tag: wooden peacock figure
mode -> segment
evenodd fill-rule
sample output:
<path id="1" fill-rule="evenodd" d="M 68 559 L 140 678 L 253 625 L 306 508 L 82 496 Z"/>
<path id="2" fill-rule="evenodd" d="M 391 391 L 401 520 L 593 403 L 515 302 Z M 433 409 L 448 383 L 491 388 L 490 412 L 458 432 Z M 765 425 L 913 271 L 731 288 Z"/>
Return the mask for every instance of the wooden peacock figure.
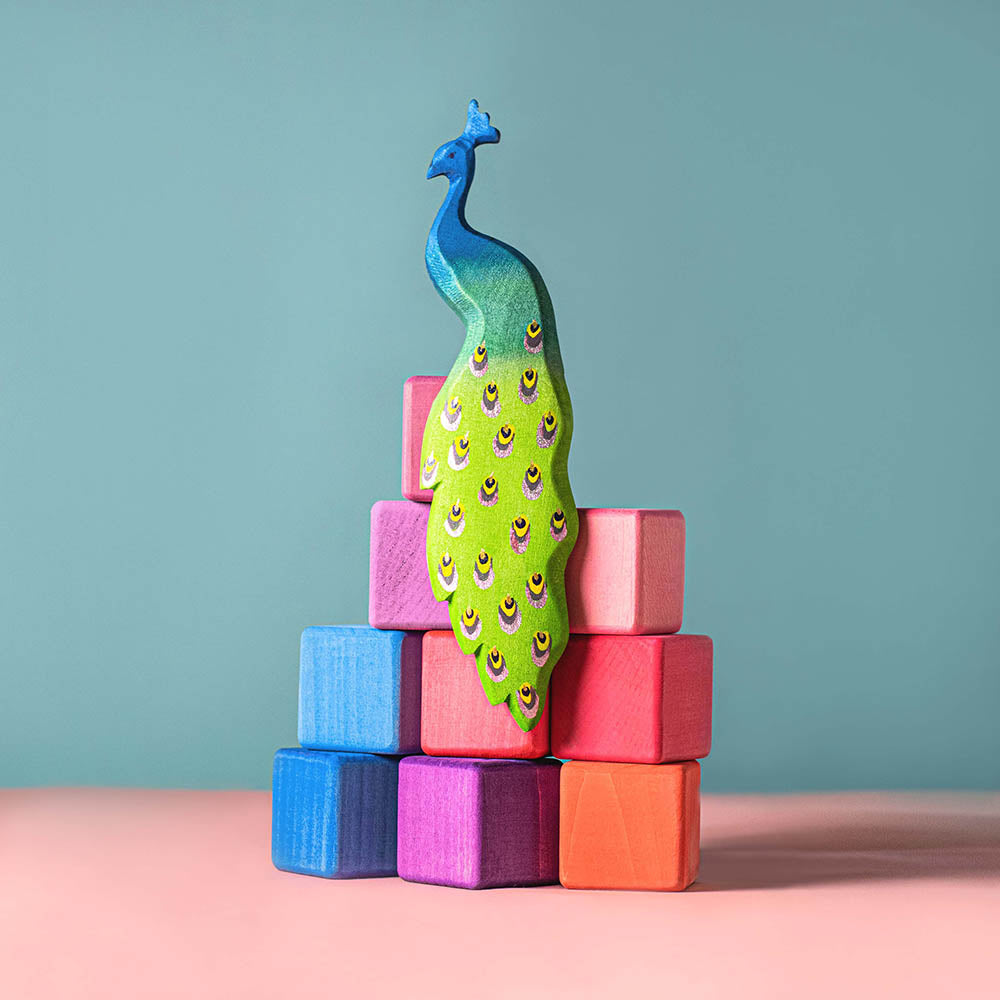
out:
<path id="1" fill-rule="evenodd" d="M 506 703 L 521 729 L 531 730 L 542 716 L 551 672 L 565 648 L 569 634 L 563 573 L 578 532 L 578 517 L 568 479 L 567 462 L 572 433 L 572 416 L 550 299 L 540 273 L 521 252 L 472 229 L 465 220 L 465 204 L 474 173 L 476 145 L 499 142 L 500 133 L 472 100 L 464 133 L 436 150 L 427 177 L 447 176 L 450 188 L 431 228 L 426 247 L 426 265 L 437 290 L 466 325 L 466 338 L 451 373 L 433 405 L 423 436 L 421 484 L 434 490 L 427 535 L 427 562 L 435 599 L 449 601 L 450 618 L 460 649 L 475 656 L 481 681 L 491 704 Z"/>

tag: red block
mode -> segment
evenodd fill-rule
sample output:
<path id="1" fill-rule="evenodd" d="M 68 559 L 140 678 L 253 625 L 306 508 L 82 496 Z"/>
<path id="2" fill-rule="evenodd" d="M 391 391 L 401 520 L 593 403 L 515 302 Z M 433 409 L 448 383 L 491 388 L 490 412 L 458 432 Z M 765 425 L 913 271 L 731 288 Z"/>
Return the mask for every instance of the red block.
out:
<path id="1" fill-rule="evenodd" d="M 712 640 L 702 635 L 615 636 L 609 635 L 578 636 L 572 636 L 552 676 L 550 702 L 552 755 L 564 759 L 657 764 L 707 757 L 711 743 L 712 675 Z"/>
<path id="2" fill-rule="evenodd" d="M 421 747 L 425 754 L 437 756 L 497 758 L 537 758 L 547 756 L 549 749 L 549 709 L 547 705 L 537 726 L 529 732 L 523 732 L 514 721 L 506 705 L 491 706 L 483 690 L 473 656 L 462 653 L 451 631 L 430 631 L 423 636 L 422 666 Z"/>
<path id="3" fill-rule="evenodd" d="M 421 447 L 425 425 L 434 400 L 447 379 L 442 376 L 413 376 L 404 383 L 403 392 L 402 471 L 402 495 L 410 500 L 428 502 L 432 500 L 433 490 L 420 488 Z"/>
<path id="4" fill-rule="evenodd" d="M 570 630 L 577 634 L 665 634 L 679 631 L 682 622 L 685 524 L 679 510 L 580 509 L 579 537 L 567 566 L 566 585 Z M 371 527 L 369 623 L 376 628 L 426 631 L 450 627 L 446 604 L 434 602 L 425 562 L 425 539 L 430 505 L 405 501 L 379 501 L 372 509 Z"/>

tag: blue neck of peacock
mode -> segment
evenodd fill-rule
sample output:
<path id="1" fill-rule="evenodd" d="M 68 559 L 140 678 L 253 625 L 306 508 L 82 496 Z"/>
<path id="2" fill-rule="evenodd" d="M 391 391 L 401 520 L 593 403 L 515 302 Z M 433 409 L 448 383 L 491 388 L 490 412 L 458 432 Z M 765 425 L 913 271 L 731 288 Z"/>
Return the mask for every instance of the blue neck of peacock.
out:
<path id="1" fill-rule="evenodd" d="M 432 229 L 440 252 L 447 262 L 453 263 L 448 259 L 461 252 L 461 244 L 467 241 L 471 234 L 465 216 L 465 207 L 472 177 L 463 175 L 450 179 L 448 192 L 437 214 Z"/>

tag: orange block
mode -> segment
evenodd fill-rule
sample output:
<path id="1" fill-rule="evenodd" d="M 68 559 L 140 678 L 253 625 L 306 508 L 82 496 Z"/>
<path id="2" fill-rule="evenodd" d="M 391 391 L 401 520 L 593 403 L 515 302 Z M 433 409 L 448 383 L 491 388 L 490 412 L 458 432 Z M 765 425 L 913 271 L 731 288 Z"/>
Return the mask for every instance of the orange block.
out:
<path id="1" fill-rule="evenodd" d="M 700 768 L 697 761 L 657 765 L 571 761 L 561 768 L 560 819 L 560 881 L 566 888 L 678 891 L 686 888 L 697 878 L 699 859 L 700 813 Z"/>

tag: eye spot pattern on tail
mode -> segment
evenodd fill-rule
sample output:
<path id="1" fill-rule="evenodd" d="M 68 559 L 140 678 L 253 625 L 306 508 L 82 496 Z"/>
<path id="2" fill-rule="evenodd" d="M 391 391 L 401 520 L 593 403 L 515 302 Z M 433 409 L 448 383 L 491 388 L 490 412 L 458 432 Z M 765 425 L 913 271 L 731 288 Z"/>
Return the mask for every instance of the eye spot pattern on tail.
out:
<path id="1" fill-rule="evenodd" d="M 456 538 L 460 536 L 464 530 L 465 526 L 465 511 L 460 501 L 456 500 L 445 519 L 444 526 L 447 533 L 452 537 Z"/>
<path id="2" fill-rule="evenodd" d="M 534 665 L 539 668 L 543 667 L 547 660 L 551 649 L 551 639 L 550 634 L 546 631 L 537 631 L 533 636 L 531 642 L 531 658 Z"/>
<path id="3" fill-rule="evenodd" d="M 550 520 L 550 533 L 552 538 L 556 541 L 561 541 L 567 536 L 567 525 L 563 510 L 556 510 L 553 514 Z"/>
<path id="4" fill-rule="evenodd" d="M 508 673 L 506 661 L 503 655 L 496 646 L 493 646 L 486 655 L 485 662 L 487 674 L 492 680 L 499 683 L 507 677 Z"/>
<path id="5" fill-rule="evenodd" d="M 494 574 L 492 558 L 485 550 L 481 550 L 478 556 L 474 567 L 473 574 L 476 583 L 480 588 L 485 590 L 492 586 L 494 579 Z"/>
<path id="6" fill-rule="evenodd" d="M 437 575 L 438 581 L 444 590 L 450 593 L 454 592 L 458 585 L 458 574 L 457 567 L 454 560 L 447 551 L 445 552 L 440 559 L 437 569 Z"/>
<path id="7" fill-rule="evenodd" d="M 472 374 L 478 378 L 484 376 L 488 370 L 488 354 L 485 342 L 476 347 L 470 359 L 469 364 Z"/>
<path id="8" fill-rule="evenodd" d="M 440 415 L 441 424 L 446 430 L 453 431 L 457 429 L 461 421 L 462 413 L 462 406 L 460 397 L 454 395 L 447 403 Z"/>
<path id="9" fill-rule="evenodd" d="M 481 408 L 484 414 L 488 417 L 498 417 L 501 411 L 501 405 L 498 386 L 495 382 L 489 382 L 483 391 L 481 402 Z"/>
<path id="10" fill-rule="evenodd" d="M 491 507 L 495 505 L 498 499 L 499 493 L 499 489 L 497 481 L 495 477 L 491 475 L 485 478 L 479 490 L 478 497 L 480 503 L 485 507 Z"/>
<path id="11" fill-rule="evenodd" d="M 518 395 L 522 402 L 529 405 L 535 402 L 538 397 L 538 374 L 536 369 L 532 368 L 527 368 L 523 373 L 520 379 L 518 387 Z"/>
<path id="12" fill-rule="evenodd" d="M 547 599 L 547 588 L 543 574 L 539 573 L 535 573 L 528 580 L 525 588 L 527 601 L 535 609 L 540 610 L 545 606 Z"/>
<path id="13" fill-rule="evenodd" d="M 482 631 L 482 622 L 479 613 L 476 609 L 469 607 L 463 613 L 460 624 L 460 628 L 464 637 L 469 640 L 474 640 L 478 638 Z"/>
<path id="14" fill-rule="evenodd" d="M 468 434 L 455 438 L 450 447 L 448 461 L 449 467 L 456 471 L 460 471 L 467 467 L 469 463 L 470 442 Z"/>
<path id="15" fill-rule="evenodd" d="M 511 547 L 517 554 L 522 554 L 527 550 L 530 539 L 530 524 L 527 519 L 522 516 L 514 519 L 511 525 L 510 536 L 510 541 Z"/>
<path id="16" fill-rule="evenodd" d="M 533 685 L 525 683 L 518 688 L 517 697 L 520 708 L 526 719 L 533 719 L 539 710 L 540 702 L 537 691 Z"/>
<path id="17" fill-rule="evenodd" d="M 543 489 L 543 483 L 540 469 L 535 463 L 531 463 L 526 470 L 522 483 L 522 491 L 525 497 L 530 500 L 536 500 L 541 496 Z"/>
<path id="18" fill-rule="evenodd" d="M 514 426 L 505 423 L 498 432 L 493 441 L 493 448 L 495 455 L 499 458 L 505 458 L 510 456 L 513 450 L 515 434 Z"/>
<path id="19" fill-rule="evenodd" d="M 542 349 L 542 330 L 540 325 L 537 321 L 533 321 L 526 325 L 524 340 L 524 347 L 529 353 L 538 354 Z"/>
<path id="20" fill-rule="evenodd" d="M 508 634 L 515 634 L 521 625 L 521 613 L 516 601 L 512 596 L 508 594 L 498 608 L 498 614 L 499 624 L 502 630 Z"/>

